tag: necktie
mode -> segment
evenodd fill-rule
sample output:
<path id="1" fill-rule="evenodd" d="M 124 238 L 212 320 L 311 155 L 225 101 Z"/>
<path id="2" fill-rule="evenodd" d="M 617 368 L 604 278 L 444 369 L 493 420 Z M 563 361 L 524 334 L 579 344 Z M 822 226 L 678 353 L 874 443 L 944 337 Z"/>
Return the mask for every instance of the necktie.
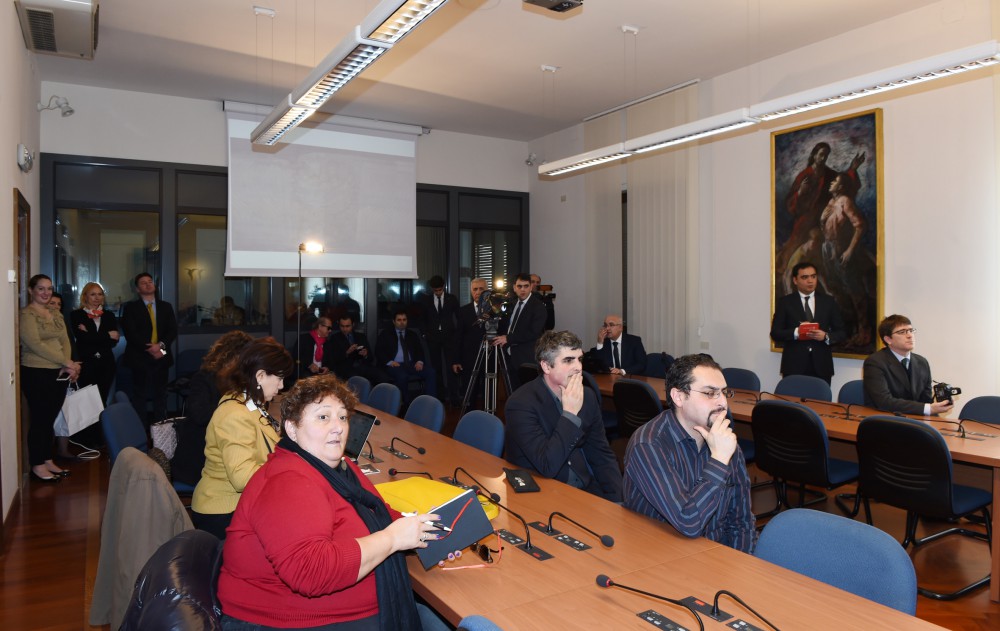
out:
<path id="1" fill-rule="evenodd" d="M 814 314 L 810 308 L 809 303 L 810 296 L 804 296 L 804 306 L 806 321 L 810 321 L 810 322 L 814 320 Z"/>
<path id="2" fill-rule="evenodd" d="M 909 377 L 911 375 L 910 368 L 910 358 L 906 357 L 901 360 L 901 362 Z"/>
<path id="3" fill-rule="evenodd" d="M 442 306 L 441 302 L 441 298 L 442 297 L 438 296 L 435 298 L 436 310 L 439 314 L 441 311 Z"/>
<path id="4" fill-rule="evenodd" d="M 397 330 L 398 341 L 397 344 L 397 351 L 396 355 L 394 359 L 397 363 L 405 363 L 404 340 L 404 332 L 400 330 Z"/>
<path id="5" fill-rule="evenodd" d="M 523 301 L 519 301 L 515 309 L 511 319 L 511 323 L 508 331 L 508 335 L 514 332 L 520 314 L 522 309 Z"/>
<path id="6" fill-rule="evenodd" d="M 621 369 L 621 362 L 619 348 L 619 344 L 616 340 L 612 342 L 613 352 L 612 350 L 614 367 L 615 368 Z"/>
<path id="7" fill-rule="evenodd" d="M 146 305 L 152 325 L 150 342 L 153 344 L 157 344 L 159 340 L 158 339 L 157 327 L 156 318 L 154 311 L 153 303 L 147 303 Z"/>

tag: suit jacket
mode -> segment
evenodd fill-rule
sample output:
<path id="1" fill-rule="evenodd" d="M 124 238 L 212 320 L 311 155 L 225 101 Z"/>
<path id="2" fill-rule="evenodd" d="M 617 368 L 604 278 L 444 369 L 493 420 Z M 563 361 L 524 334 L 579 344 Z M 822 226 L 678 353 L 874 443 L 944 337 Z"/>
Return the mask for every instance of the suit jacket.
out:
<path id="1" fill-rule="evenodd" d="M 360 346 L 364 346 L 368 351 L 368 358 L 359 355 L 357 349 L 348 356 L 347 351 L 351 344 L 343 333 L 338 331 L 329 335 L 324 346 L 323 357 L 323 365 L 329 368 L 339 377 L 344 380 L 353 375 L 352 369 L 358 364 L 372 364 L 374 350 L 370 345 L 365 335 L 357 331 L 353 331 L 354 343 Z"/>
<path id="2" fill-rule="evenodd" d="M 507 347 L 509 351 L 509 358 L 508 367 L 512 376 L 516 373 L 517 367 L 524 363 L 535 363 L 535 357 L 534 348 L 535 344 L 544 331 L 547 314 L 545 307 L 535 295 L 529 295 L 517 320 L 513 333 L 508 333 L 513 315 L 517 305 L 516 298 L 509 306 L 508 315 L 501 324 L 501 334 L 507 335 Z"/>
<path id="3" fill-rule="evenodd" d="M 126 303 L 122 313 L 121 324 L 127 343 L 122 359 L 123 363 L 130 368 L 139 368 L 150 365 L 154 362 L 166 362 L 165 367 L 173 365 L 173 353 L 171 347 L 177 336 L 177 324 L 173 308 L 168 302 L 156 299 L 155 306 L 158 340 L 163 343 L 167 350 L 167 355 L 158 361 L 153 358 L 146 352 L 146 345 L 151 342 L 152 326 L 147 309 L 141 298 Z"/>
<path id="4" fill-rule="evenodd" d="M 846 330 L 838 307 L 832 297 L 817 292 L 813 294 L 815 304 L 811 305 L 814 315 L 813 321 L 819 323 L 819 328 L 827 333 L 830 342 L 811 340 L 794 340 L 794 329 L 807 318 L 798 291 L 779 298 L 775 311 L 770 333 L 772 340 L 782 343 L 783 347 L 780 371 L 783 376 L 807 373 L 806 367 L 811 364 L 816 375 L 829 379 L 834 373 L 831 345 L 842 342 L 846 337 Z"/>
<path id="5" fill-rule="evenodd" d="M 627 375 L 645 375 L 647 355 L 641 340 L 641 337 L 625 333 L 619 346 L 621 364 Z M 590 351 L 609 368 L 613 367 L 612 347 L 612 340 L 606 338 L 601 349 L 594 348 Z"/>
<path id="6" fill-rule="evenodd" d="M 112 348 L 117 345 L 118 341 L 110 337 L 109 332 L 118 330 L 118 320 L 112 312 L 106 310 L 101 317 L 101 328 L 98 330 L 94 322 L 83 309 L 77 309 L 70 313 L 70 325 L 71 334 L 75 339 L 78 355 L 81 361 L 85 362 L 93 358 L 98 352 L 103 357 L 111 357 L 114 364 Z M 86 330 L 80 330 L 79 325 L 83 325 Z"/>
<path id="7" fill-rule="evenodd" d="M 929 364 L 925 358 L 914 353 L 910 354 L 910 370 L 912 377 L 908 376 L 902 364 L 889 348 L 884 348 L 866 358 L 863 367 L 863 380 L 865 399 L 865 405 L 886 411 L 922 415 L 925 403 L 932 403 L 931 375 Z"/>
<path id="8" fill-rule="evenodd" d="M 392 327 L 381 331 L 376 339 L 375 354 L 376 365 L 381 368 L 395 359 L 398 339 L 396 329 Z M 408 360 L 410 364 L 425 361 L 421 344 L 416 330 L 406 329 L 404 340 L 404 345 Z"/>
<path id="9" fill-rule="evenodd" d="M 600 409 L 595 394 L 588 388 L 584 388 L 585 403 L 578 414 L 583 426 L 578 427 L 564 415 L 551 392 L 541 376 L 518 388 L 508 400 L 505 407 L 506 429 L 505 459 L 522 467 L 531 469 L 544 476 L 567 482 L 570 468 L 581 478 L 584 490 L 614 502 L 622 502 L 622 477 L 614 454 L 607 441 Z"/>
<path id="10" fill-rule="evenodd" d="M 485 327 L 477 325 L 478 318 L 476 314 L 474 305 L 470 302 L 460 308 L 457 314 L 457 328 L 456 335 L 457 345 L 455 357 L 456 361 L 462 365 L 464 371 L 471 371 L 475 363 L 476 358 L 481 347 L 482 340 L 485 334 Z"/>
<path id="11" fill-rule="evenodd" d="M 418 303 L 421 308 L 421 331 L 427 339 L 443 343 L 453 338 L 457 329 L 456 320 L 459 309 L 458 299 L 450 293 L 444 293 L 442 309 L 439 313 L 435 307 L 435 295 L 431 292 L 423 292 L 418 298 Z"/>

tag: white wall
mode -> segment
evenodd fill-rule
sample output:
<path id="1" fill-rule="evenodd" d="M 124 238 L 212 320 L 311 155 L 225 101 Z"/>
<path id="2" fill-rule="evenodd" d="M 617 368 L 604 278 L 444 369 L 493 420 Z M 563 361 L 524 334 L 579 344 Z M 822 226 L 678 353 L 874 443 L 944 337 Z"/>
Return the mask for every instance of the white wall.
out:
<path id="1" fill-rule="evenodd" d="M 10 510 L 19 479 L 17 429 L 19 423 L 13 411 L 19 394 L 13 383 L 16 370 L 15 348 L 17 344 L 15 325 L 18 302 L 16 283 L 6 283 L 6 270 L 17 270 L 12 198 L 12 189 L 19 189 L 32 208 L 32 227 L 38 231 L 38 194 L 39 180 L 37 167 L 26 175 L 20 171 L 14 159 L 17 143 L 24 143 L 31 151 L 39 151 L 39 113 L 35 106 L 39 99 L 39 82 L 32 54 L 25 49 L 15 11 L 7 9 L 0 13 L 0 92 L 0 154 L 6 157 L 0 164 L 0 189 L 5 210 L 0 225 L 0 270 L 5 280 L 0 295 L 0 331 L 4 331 L 0 349 L 0 428 L 0 506 L 4 520 Z M 32 251 L 31 269 L 37 269 L 37 239 Z"/>
<path id="2" fill-rule="evenodd" d="M 886 313 L 905 313 L 919 330 L 917 352 L 928 357 L 935 377 L 964 388 L 964 398 L 1000 392 L 998 345 L 993 335 L 1000 313 L 996 243 L 999 235 L 997 190 L 998 142 L 997 72 L 979 71 L 974 75 L 945 80 L 769 124 L 704 143 L 699 147 L 699 305 L 690 326 L 699 332 L 697 348 L 665 349 L 676 354 L 707 349 L 724 365 L 748 367 L 757 371 L 766 390 L 778 381 L 779 354 L 769 352 L 770 297 L 770 133 L 877 106 L 883 109 L 885 233 L 884 296 Z M 764 62 L 756 66 L 702 82 L 700 89 L 702 117 L 856 75 L 991 39 L 991 3 L 986 0 L 946 1 Z M 595 290 L 580 272 L 584 253 L 552 248 L 533 231 L 532 265 L 565 296 Z M 561 214 L 559 198 L 566 191 L 582 191 L 583 174 L 531 183 L 533 228 L 559 229 Z M 546 158 L 557 159 L 581 151 L 579 126 L 551 136 L 567 145 Z M 834 392 L 847 380 L 860 378 L 861 360 L 837 359 Z M 584 324 L 601 315 L 557 311 L 557 325 L 585 333 Z"/>

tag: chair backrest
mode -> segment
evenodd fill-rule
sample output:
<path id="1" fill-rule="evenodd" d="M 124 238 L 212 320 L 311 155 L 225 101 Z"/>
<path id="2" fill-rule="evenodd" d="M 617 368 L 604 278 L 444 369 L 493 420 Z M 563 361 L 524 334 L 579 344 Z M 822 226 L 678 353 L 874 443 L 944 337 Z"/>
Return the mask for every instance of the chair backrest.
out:
<path id="1" fill-rule="evenodd" d="M 131 403 L 114 403 L 103 411 L 100 416 L 101 424 L 105 440 L 107 444 L 112 465 L 114 464 L 120 452 L 126 447 L 133 447 L 145 453 L 148 449 L 146 432 L 143 424 Z"/>
<path id="2" fill-rule="evenodd" d="M 600 389 L 593 376 L 588 371 L 583 371 L 582 374 L 584 386 L 589 388 L 595 393 L 599 409 L 603 405 L 603 400 Z"/>
<path id="3" fill-rule="evenodd" d="M 661 413 L 663 409 L 660 397 L 650 385 L 643 381 L 624 378 L 615 381 L 613 388 L 613 398 L 621 429 L 624 437 L 628 437 L 644 424 Z"/>
<path id="4" fill-rule="evenodd" d="M 401 405 L 401 392 L 394 384 L 386 383 L 382 383 L 373 387 L 368 398 L 368 405 L 372 407 L 394 416 L 398 416 Z"/>
<path id="5" fill-rule="evenodd" d="M 839 390 L 837 402 L 847 405 L 864 405 L 864 393 L 863 380 L 853 380 L 845 383 Z"/>
<path id="6" fill-rule="evenodd" d="M 862 420 L 857 430 L 857 449 L 859 469 L 858 490 L 864 497 L 931 517 L 950 517 L 954 514 L 952 461 L 948 447 L 938 430 L 922 422 L 902 417 L 875 415 Z"/>
<path id="7" fill-rule="evenodd" d="M 774 516 L 762 531 L 754 553 L 757 557 L 828 584 L 911 615 L 916 614 L 917 582 L 913 564 L 907 552 L 888 534 L 872 526 L 837 515 L 808 509 L 792 509 Z"/>
<path id="8" fill-rule="evenodd" d="M 959 415 L 960 419 L 969 419 L 981 421 L 988 423 L 1000 424 L 1000 396 L 980 396 L 972 399 L 965 403 Z"/>
<path id="9" fill-rule="evenodd" d="M 201 365 L 209 349 L 197 348 L 195 349 L 186 349 L 178 353 L 175 362 L 174 367 L 176 378 L 185 377 L 190 377 L 199 370 Z"/>
<path id="10" fill-rule="evenodd" d="M 728 387 L 747 390 L 760 391 L 761 387 L 760 379 L 753 370 L 738 368 L 723 368 L 722 372 Z"/>
<path id="11" fill-rule="evenodd" d="M 364 376 L 356 375 L 348 378 L 346 383 L 356 395 L 360 403 L 367 404 L 369 400 L 370 394 L 372 387 L 369 381 Z"/>
<path id="12" fill-rule="evenodd" d="M 113 402 L 118 403 L 130 403 L 130 399 L 127 392 L 120 390 L 116 390 L 113 398 Z"/>
<path id="13" fill-rule="evenodd" d="M 403 419 L 421 426 L 432 431 L 440 433 L 444 423 L 445 415 L 445 411 L 443 403 L 435 397 L 428 395 L 420 395 L 411 402 Z"/>
<path id="14" fill-rule="evenodd" d="M 502 455 L 505 437 L 505 429 L 503 423 L 494 415 L 481 410 L 473 410 L 466 413 L 459 422 L 453 434 L 453 439 L 491 454 L 498 457 Z"/>
<path id="15" fill-rule="evenodd" d="M 523 363 L 517 367 L 517 374 L 518 382 L 523 385 L 537 378 L 540 370 L 538 364 L 531 362 Z"/>
<path id="16" fill-rule="evenodd" d="M 820 378 L 803 375 L 790 375 L 780 380 L 775 389 L 775 394 L 790 396 L 795 396 L 822 401 L 832 402 L 833 399 L 830 385 Z"/>
<path id="17" fill-rule="evenodd" d="M 658 352 L 656 353 L 648 353 L 644 375 L 661 379 L 665 378 L 667 372 L 674 361 L 674 357 L 665 352 Z"/>
<path id="18" fill-rule="evenodd" d="M 458 631 L 504 631 L 489 619 L 478 615 L 470 615 L 462 619 L 457 627 Z"/>
<path id="19" fill-rule="evenodd" d="M 755 447 L 755 463 L 758 468 L 776 478 L 825 487 L 829 487 L 829 444 L 826 429 L 818 415 L 806 406 L 798 403 L 776 400 L 765 400 L 757 403 L 752 410 L 751 425 Z"/>
<path id="20" fill-rule="evenodd" d="M 159 547 L 140 571 L 120 631 L 204 631 L 221 629 L 220 613 L 214 606 L 214 570 L 217 558 L 221 553 L 221 542 L 212 534 L 199 530 L 188 530 L 177 535 Z"/>

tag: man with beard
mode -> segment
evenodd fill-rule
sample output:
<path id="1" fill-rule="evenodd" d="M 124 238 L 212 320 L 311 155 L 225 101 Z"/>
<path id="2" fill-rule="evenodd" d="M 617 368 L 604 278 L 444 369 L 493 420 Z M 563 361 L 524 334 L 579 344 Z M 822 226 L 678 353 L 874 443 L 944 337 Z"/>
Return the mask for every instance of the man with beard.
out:
<path id="1" fill-rule="evenodd" d="M 666 390 L 669 396 L 669 409 L 641 427 L 630 439 L 625 456 L 624 488 L 625 506 L 641 514 L 667 522 L 687 537 L 704 537 L 747 553 L 752 552 L 756 540 L 755 519 L 750 507 L 750 483 L 744 458 L 727 418 L 727 398 L 732 395 L 719 366 L 708 354 L 693 354 L 678 358 L 666 373 Z"/>

